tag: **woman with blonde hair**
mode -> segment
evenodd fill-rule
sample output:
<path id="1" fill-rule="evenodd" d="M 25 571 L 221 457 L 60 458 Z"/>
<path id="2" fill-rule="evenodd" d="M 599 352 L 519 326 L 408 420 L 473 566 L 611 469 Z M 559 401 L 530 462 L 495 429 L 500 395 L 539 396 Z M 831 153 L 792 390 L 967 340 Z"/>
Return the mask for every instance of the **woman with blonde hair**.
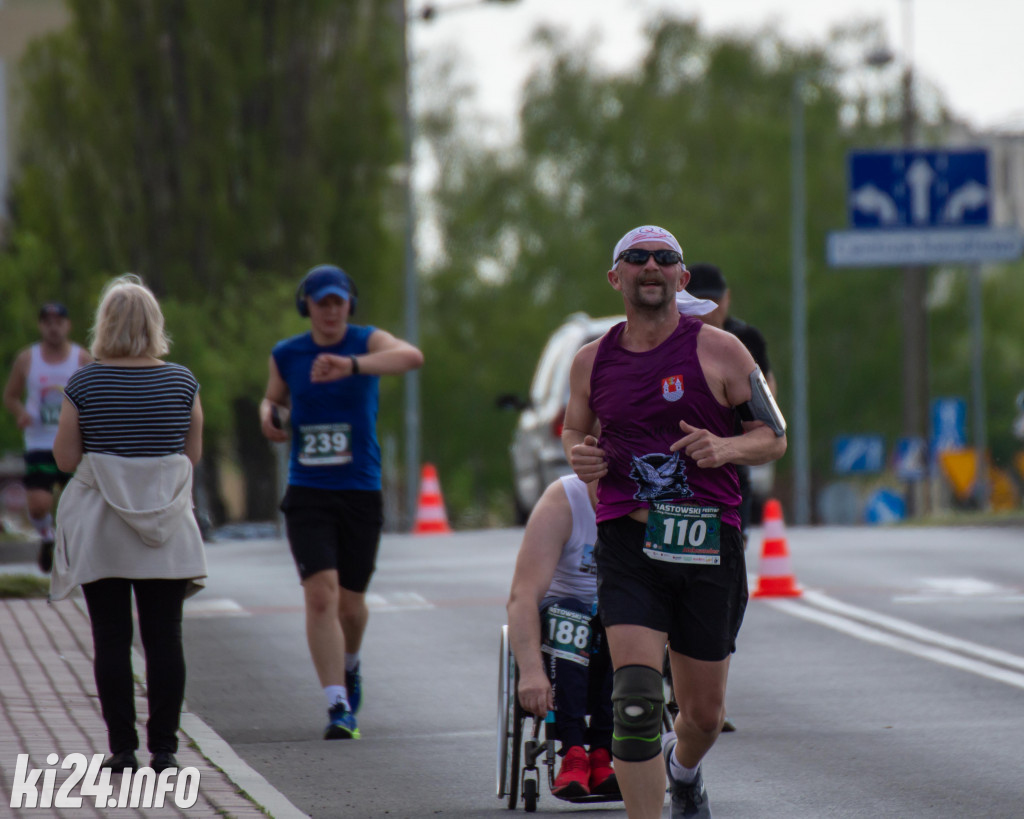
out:
<path id="1" fill-rule="evenodd" d="M 136 769 L 138 740 L 131 658 L 133 627 L 131 600 L 134 593 L 146 663 L 150 764 L 157 772 L 177 766 L 178 730 L 185 683 L 185 665 L 182 641 L 183 600 L 202 586 L 207 575 L 203 542 L 192 511 L 192 475 L 201 454 L 202 414 L 196 378 L 186 367 L 161 360 L 170 348 L 159 303 L 136 275 L 125 275 L 104 287 L 92 332 L 91 353 L 97 361 L 78 370 L 67 383 L 53 456 L 62 470 L 75 473 L 57 508 L 57 539 L 49 599 L 61 600 L 81 584 L 91 620 L 94 648 L 94 673 L 111 754 L 102 764 L 115 772 Z"/>

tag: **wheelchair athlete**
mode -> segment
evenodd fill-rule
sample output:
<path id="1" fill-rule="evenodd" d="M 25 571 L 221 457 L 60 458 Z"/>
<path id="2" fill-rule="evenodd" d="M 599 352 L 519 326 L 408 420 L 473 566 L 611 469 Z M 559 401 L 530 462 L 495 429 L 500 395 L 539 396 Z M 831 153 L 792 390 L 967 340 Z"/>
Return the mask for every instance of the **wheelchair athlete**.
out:
<path id="1" fill-rule="evenodd" d="M 596 617 L 596 570 L 593 557 L 596 529 L 594 502 L 585 484 L 572 474 L 550 483 L 528 520 L 516 564 L 507 606 L 510 642 L 519 670 L 518 698 L 524 709 L 542 719 L 553 710 L 555 735 L 559 742 L 562 761 L 552 789 L 553 795 L 566 800 L 594 795 L 620 795 L 611 760 L 613 717 L 611 698 L 612 670 L 604 636 Z"/>

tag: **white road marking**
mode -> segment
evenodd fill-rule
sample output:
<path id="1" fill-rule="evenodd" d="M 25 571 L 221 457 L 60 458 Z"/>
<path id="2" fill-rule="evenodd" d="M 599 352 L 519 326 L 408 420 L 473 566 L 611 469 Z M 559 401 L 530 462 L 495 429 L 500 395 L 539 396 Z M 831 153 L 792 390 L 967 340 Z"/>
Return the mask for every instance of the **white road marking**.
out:
<path id="1" fill-rule="evenodd" d="M 972 577 L 941 577 L 939 578 L 923 578 L 920 582 L 923 588 L 912 594 L 900 595 L 893 598 L 894 602 L 903 603 L 942 603 L 951 602 L 1024 603 L 1024 596 L 1015 589 Z"/>
<path id="2" fill-rule="evenodd" d="M 252 614 L 233 599 L 208 599 L 200 597 L 194 599 L 186 600 L 184 606 L 184 616 L 197 618 L 214 617 L 246 617 Z"/>
<path id="3" fill-rule="evenodd" d="M 792 615 L 833 629 L 865 641 L 897 650 L 1013 686 L 1024 690 L 1024 674 L 1010 669 L 1024 670 L 1024 657 L 950 636 L 904 621 L 835 600 L 819 592 L 807 591 L 802 599 L 770 599 L 765 601 L 773 607 Z"/>
<path id="4" fill-rule="evenodd" d="M 367 605 L 370 610 L 377 612 L 389 612 L 433 609 L 435 605 L 416 592 L 403 592 L 399 591 L 383 595 L 375 593 L 367 593 L 366 598 Z"/>

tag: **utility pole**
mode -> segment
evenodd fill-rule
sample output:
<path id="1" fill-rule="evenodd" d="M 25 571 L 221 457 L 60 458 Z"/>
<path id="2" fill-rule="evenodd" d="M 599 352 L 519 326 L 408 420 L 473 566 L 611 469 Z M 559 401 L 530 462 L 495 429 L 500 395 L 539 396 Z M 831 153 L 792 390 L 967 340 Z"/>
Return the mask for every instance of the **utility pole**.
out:
<path id="1" fill-rule="evenodd" d="M 794 458 L 794 523 L 804 526 L 811 524 L 811 483 L 810 479 L 807 338 L 806 273 L 806 203 L 804 97 L 807 76 L 801 71 L 796 75 L 792 88 L 791 111 L 791 260 L 793 412 L 790 436 Z"/>
<path id="2" fill-rule="evenodd" d="M 902 370 L 902 429 L 905 436 L 927 440 L 929 384 L 928 334 L 926 308 L 926 299 L 928 279 L 926 267 L 910 266 L 903 269 L 902 292 L 903 345 Z M 912 0 L 904 0 L 902 99 L 902 141 L 905 148 L 912 148 L 916 138 L 916 110 L 913 89 L 912 41 Z M 923 495 L 910 493 L 908 515 L 913 516 L 921 511 Z"/>

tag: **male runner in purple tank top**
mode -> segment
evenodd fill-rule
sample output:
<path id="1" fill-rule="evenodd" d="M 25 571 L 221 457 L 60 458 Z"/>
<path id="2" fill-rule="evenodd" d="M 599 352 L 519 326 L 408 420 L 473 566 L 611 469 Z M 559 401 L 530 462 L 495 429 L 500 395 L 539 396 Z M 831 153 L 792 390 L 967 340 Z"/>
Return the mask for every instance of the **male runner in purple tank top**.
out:
<path id="1" fill-rule="evenodd" d="M 665 229 L 648 225 L 629 231 L 616 246 L 607 280 L 623 296 L 626 320 L 580 350 L 572 366 L 562 445 L 575 472 L 584 482 L 598 481 L 596 557 L 600 616 L 606 628 L 613 665 L 614 734 L 612 748 L 621 789 L 630 819 L 653 819 L 661 816 L 667 765 L 672 794 L 671 817 L 712 817 L 699 763 L 721 732 L 728 668 L 747 600 L 746 572 L 738 509 L 741 498 L 734 464 L 760 464 L 779 458 L 786 450 L 785 424 L 751 355 L 736 337 L 677 311 L 676 296 L 689 280 L 678 241 Z M 674 734 L 660 735 L 662 700 L 661 668 L 667 643 L 679 712 Z M 733 434 L 737 411 L 742 421 L 743 434 Z"/>

